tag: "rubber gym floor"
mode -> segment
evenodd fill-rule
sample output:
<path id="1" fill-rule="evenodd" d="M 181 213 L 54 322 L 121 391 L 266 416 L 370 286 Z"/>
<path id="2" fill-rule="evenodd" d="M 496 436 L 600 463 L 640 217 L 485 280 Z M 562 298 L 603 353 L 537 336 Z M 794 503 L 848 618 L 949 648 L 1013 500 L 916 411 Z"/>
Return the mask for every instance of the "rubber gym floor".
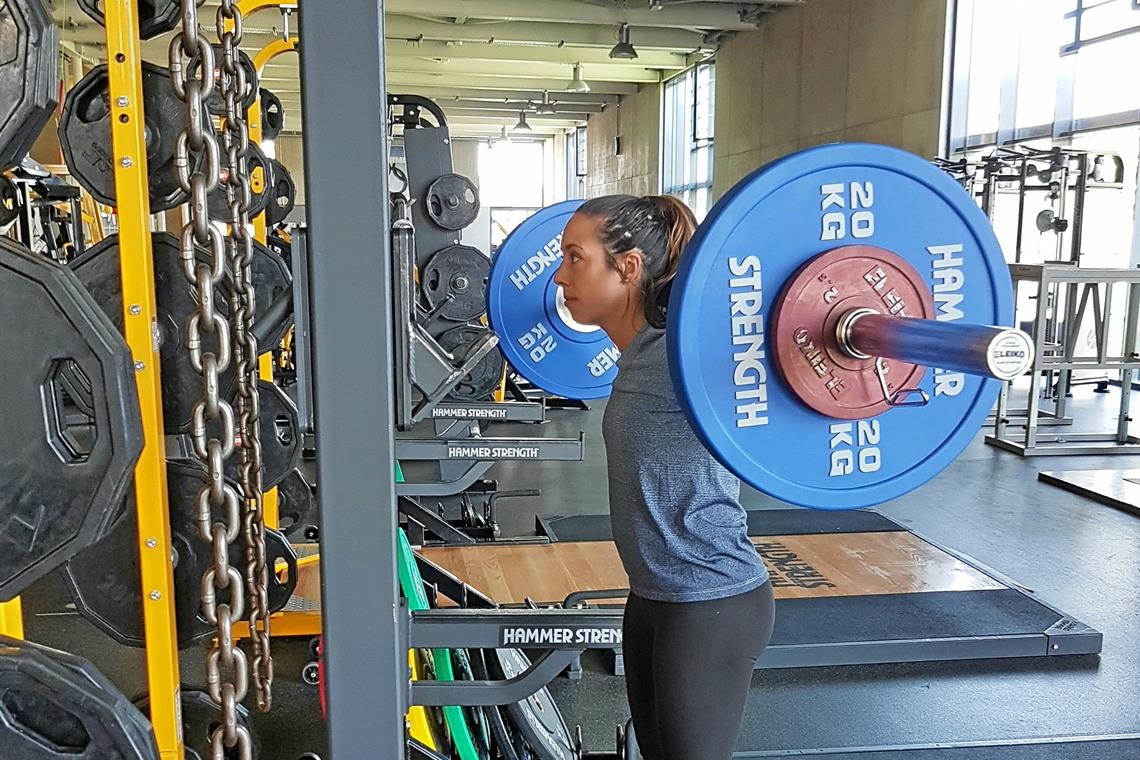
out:
<path id="1" fill-rule="evenodd" d="M 883 514 L 939 543 L 974 558 L 1040 594 L 1043 599 L 1104 633 L 1101 656 L 757 671 L 737 749 L 746 753 L 825 748 L 928 744 L 1050 737 L 1140 733 L 1140 522 L 1139 518 L 1037 481 L 1038 470 L 1140 468 L 1140 456 L 1022 458 L 984 444 L 981 433 L 957 461 L 926 486 L 879 509 Z M 535 515 L 597 514 L 606 511 L 605 463 L 600 433 L 602 403 L 586 411 L 552 410 L 542 431 L 523 425 L 515 432 L 522 435 L 571 436 L 584 429 L 588 435 L 585 463 L 505 463 L 490 471 L 503 488 L 542 488 L 542 498 L 510 500 L 499 511 L 504 536 L 533 534 Z M 24 596 L 28 638 L 87 656 L 132 697 L 146 689 L 143 652 L 118 646 L 68 608 L 64 587 L 54 575 Z M 315 690 L 301 683 L 300 670 L 307 658 L 306 640 L 275 641 L 275 711 L 256 718 L 266 760 L 291 760 L 306 750 L 327 755 Z M 615 726 L 628 717 L 622 678 L 608 675 L 601 657 L 586 660 L 583 680 L 557 679 L 550 687 L 569 725 L 582 725 L 587 750 L 613 750 Z M 1075 432 L 1114 430 L 1119 390 L 1097 395 L 1089 385 L 1074 389 Z M 184 683 L 203 683 L 203 648 L 194 646 L 181 654 Z M 1068 758 L 1131 757 L 1106 753 L 1111 744 L 1074 748 Z M 746 488 L 745 505 L 750 511 L 786 507 Z M 931 759 L 969 760 L 991 756 L 984 750 L 931 753 Z M 486 435 L 510 435 L 506 425 L 489 428 Z M 865 757 L 893 760 L 893 753 L 874 754 Z"/>

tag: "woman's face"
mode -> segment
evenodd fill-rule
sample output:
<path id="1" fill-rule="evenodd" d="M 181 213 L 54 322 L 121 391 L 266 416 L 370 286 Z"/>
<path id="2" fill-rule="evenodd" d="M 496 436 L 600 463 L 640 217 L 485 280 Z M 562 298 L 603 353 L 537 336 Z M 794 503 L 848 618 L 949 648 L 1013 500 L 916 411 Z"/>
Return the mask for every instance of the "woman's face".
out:
<path id="1" fill-rule="evenodd" d="M 561 244 L 563 259 L 554 276 L 555 283 L 562 287 L 567 307 L 575 321 L 585 325 L 601 325 L 623 315 L 630 307 L 630 294 L 636 291 L 629 283 L 637 281 L 633 276 L 636 263 L 628 260 L 637 254 L 622 254 L 617 257 L 617 269 L 610 266 L 600 234 L 603 219 L 575 213 L 566 225 Z"/>

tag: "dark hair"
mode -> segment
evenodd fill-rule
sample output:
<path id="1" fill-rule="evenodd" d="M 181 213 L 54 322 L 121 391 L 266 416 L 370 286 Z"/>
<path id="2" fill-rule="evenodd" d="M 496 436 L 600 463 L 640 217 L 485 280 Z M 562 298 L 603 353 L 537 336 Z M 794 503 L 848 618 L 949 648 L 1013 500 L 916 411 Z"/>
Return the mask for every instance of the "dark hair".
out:
<path id="1" fill-rule="evenodd" d="M 645 318 L 655 328 L 664 328 L 671 286 L 677 270 L 683 250 L 695 232 L 697 224 L 694 214 L 683 202 L 670 196 L 651 196 L 611 195 L 590 199 L 578 209 L 578 213 L 602 219 L 600 234 L 611 267 L 616 267 L 616 256 L 635 249 L 641 252 L 644 263 L 642 278 L 640 285 L 644 299 Z"/>

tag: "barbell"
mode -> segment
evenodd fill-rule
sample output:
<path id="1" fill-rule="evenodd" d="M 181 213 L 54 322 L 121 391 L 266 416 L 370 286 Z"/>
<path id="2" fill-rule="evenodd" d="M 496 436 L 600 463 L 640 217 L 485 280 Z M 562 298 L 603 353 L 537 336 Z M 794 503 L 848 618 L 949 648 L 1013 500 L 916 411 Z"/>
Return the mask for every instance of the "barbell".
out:
<path id="1" fill-rule="evenodd" d="M 671 292 L 667 322 L 668 361 L 681 409 L 707 448 L 743 481 L 776 498 L 815 509 L 851 509 L 884 503 L 919 487 L 950 464 L 973 439 L 995 401 L 1001 383 L 1020 376 L 1032 366 L 1034 347 L 1026 333 L 1007 327 L 1014 318 L 1011 280 L 1001 248 L 985 216 L 957 183 L 929 163 L 905 151 L 879 145 L 845 143 L 812 148 L 773 162 L 742 180 L 714 205 L 685 251 Z M 561 261 L 561 233 L 582 201 L 567 201 L 540 210 L 513 231 L 496 252 L 487 285 L 488 317 L 506 357 L 518 372 L 548 393 L 586 400 L 607 396 L 621 355 L 602 329 L 574 322 L 552 277 Z"/>

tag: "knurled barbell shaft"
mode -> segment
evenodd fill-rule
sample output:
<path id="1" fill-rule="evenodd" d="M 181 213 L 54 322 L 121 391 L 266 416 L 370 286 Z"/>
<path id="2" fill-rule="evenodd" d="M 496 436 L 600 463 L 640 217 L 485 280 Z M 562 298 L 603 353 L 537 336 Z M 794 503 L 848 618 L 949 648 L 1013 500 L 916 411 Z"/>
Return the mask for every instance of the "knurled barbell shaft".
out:
<path id="1" fill-rule="evenodd" d="M 1032 366 L 1034 355 L 1033 342 L 1022 330 L 959 322 L 888 316 L 864 309 L 851 311 L 840 319 L 837 329 L 839 344 L 844 351 L 857 358 L 883 357 L 895 359 L 909 363 L 1003 380 L 1011 380 L 1023 374 Z"/>

